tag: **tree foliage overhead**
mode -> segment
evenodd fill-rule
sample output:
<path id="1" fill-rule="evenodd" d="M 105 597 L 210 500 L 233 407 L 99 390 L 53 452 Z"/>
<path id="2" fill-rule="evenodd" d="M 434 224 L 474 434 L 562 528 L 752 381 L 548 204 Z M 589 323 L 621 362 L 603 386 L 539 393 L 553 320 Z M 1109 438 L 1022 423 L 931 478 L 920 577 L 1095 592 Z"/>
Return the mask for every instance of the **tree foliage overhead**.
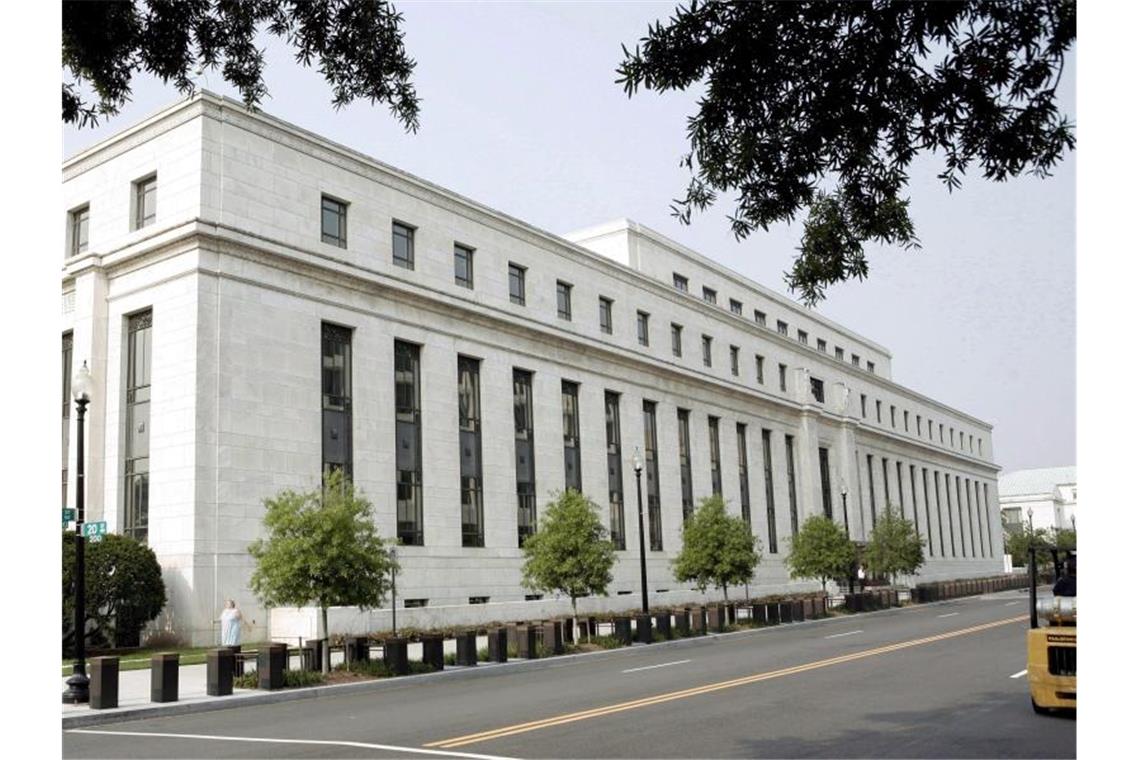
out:
<path id="1" fill-rule="evenodd" d="M 611 582 L 615 553 L 612 542 L 599 516 L 599 506 L 575 489 L 567 489 L 545 507 L 538 530 L 527 538 L 523 545 L 522 585 L 535 591 L 559 592 L 569 596 L 575 616 L 577 599 L 590 595 L 605 595 Z"/>
<path id="2" fill-rule="evenodd" d="M 62 85 L 62 121 L 83 127 L 96 124 L 101 116 L 115 115 L 130 98 L 132 78 L 139 72 L 149 73 L 189 95 L 196 87 L 192 79 L 197 69 L 221 69 L 223 77 L 239 91 L 248 108 L 255 108 L 268 93 L 263 80 L 264 50 L 257 47 L 257 35 L 263 30 L 286 41 L 294 49 L 296 62 L 307 67 L 315 66 L 332 88 L 334 107 L 341 108 L 358 98 L 388 104 L 396 119 L 412 132 L 418 128 L 419 103 L 411 78 L 416 63 L 404 50 L 401 14 L 386 0 L 132 0 L 88 2 L 70 0 L 63 3 L 63 67 L 71 79 Z M 80 86 L 88 85 L 97 99 L 85 101 Z"/>
<path id="3" fill-rule="evenodd" d="M 902 515 L 901 510 L 888 503 L 884 512 L 879 515 L 875 526 L 869 535 L 863 556 L 868 569 L 873 575 L 887 576 L 893 584 L 898 574 L 912 574 L 925 563 L 924 542 L 918 533 L 914 524 Z"/>
<path id="4" fill-rule="evenodd" d="M 723 499 L 719 496 L 706 497 L 684 525 L 682 550 L 672 561 L 675 579 L 682 582 L 694 582 L 702 592 L 710 585 L 721 588 L 727 602 L 727 589 L 729 585 L 745 584 L 752 579 L 755 566 L 760 562 L 759 539 L 753 536 L 750 528 L 744 519 L 728 515 Z"/>
<path id="5" fill-rule="evenodd" d="M 855 560 L 855 547 L 844 531 L 830 518 L 817 514 L 806 519 L 792 539 L 790 552 L 785 559 L 785 564 L 793 578 L 811 578 L 820 580 L 824 591 L 828 580 L 843 580 L 847 577 Z"/>
<path id="6" fill-rule="evenodd" d="M 694 209 L 705 211 L 720 193 L 736 192 L 736 208 L 729 221 L 738 240 L 778 222 L 791 222 L 802 209 L 809 208 L 798 257 L 785 281 L 810 305 L 821 299 L 828 285 L 868 275 L 865 241 L 912 247 L 919 243 L 907 206 L 908 166 L 918 153 L 932 152 L 945 162 L 939 177 L 950 190 L 958 187 L 969 165 L 979 164 L 986 179 L 1000 181 L 1026 173 L 1043 176 L 1075 145 L 1074 126 L 1056 107 L 1056 93 L 1066 53 L 1076 38 L 1076 0 L 999 0 L 960 2 L 722 2 L 695 0 L 663 25 L 657 22 L 618 66 L 619 82 L 631 98 L 640 88 L 661 92 L 703 85 L 697 113 L 688 120 L 689 149 L 681 162 L 692 174 L 684 195 L 673 203 L 674 215 L 687 224 Z"/>
<path id="7" fill-rule="evenodd" d="M 94 646 L 135 646 L 140 629 L 159 614 L 166 603 L 166 593 L 160 566 L 153 550 L 132 538 L 116 534 L 107 534 L 98 542 L 87 541 L 85 549 L 86 641 Z M 75 532 L 64 531 L 62 546 L 62 616 L 64 649 L 69 652 L 74 646 Z"/>

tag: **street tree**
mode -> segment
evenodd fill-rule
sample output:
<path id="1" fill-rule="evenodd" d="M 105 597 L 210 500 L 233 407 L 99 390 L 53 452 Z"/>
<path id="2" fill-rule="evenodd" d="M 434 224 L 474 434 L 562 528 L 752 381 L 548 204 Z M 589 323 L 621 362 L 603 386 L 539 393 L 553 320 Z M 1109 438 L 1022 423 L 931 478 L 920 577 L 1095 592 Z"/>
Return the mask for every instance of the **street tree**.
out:
<path id="1" fill-rule="evenodd" d="M 868 537 L 863 556 L 869 571 L 875 575 L 888 577 L 893 585 L 898 574 L 914 574 L 925 563 L 925 549 L 923 541 L 916 530 L 914 523 L 904 517 L 899 509 L 888 503 L 884 511 L 879 515 L 875 526 Z"/>
<path id="2" fill-rule="evenodd" d="M 269 92 L 263 80 L 264 53 L 257 40 L 262 31 L 283 39 L 293 48 L 297 63 L 318 69 L 332 89 L 332 103 L 338 109 L 361 97 L 372 103 L 387 103 L 396 119 L 411 132 L 418 128 L 419 102 L 411 79 L 415 63 L 404 49 L 402 17 L 387 0 L 196 0 L 176 3 L 169 0 L 128 0 L 93 2 L 70 0 L 62 3 L 62 64 L 69 79 L 62 84 L 62 121 L 83 127 L 96 125 L 100 117 L 116 114 L 130 98 L 133 77 L 140 72 L 149 73 L 187 95 L 195 90 L 194 75 L 220 68 L 223 78 L 237 89 L 248 108 L 255 108 Z"/>
<path id="3" fill-rule="evenodd" d="M 266 607 L 292 607 L 317 606 L 320 614 L 320 638 L 324 641 L 322 671 L 328 672 L 330 664 L 328 642 L 328 608 L 339 606 L 355 606 L 363 610 L 379 607 L 390 590 L 389 578 L 394 561 L 375 525 L 372 506 L 337 469 L 324 478 L 322 487 L 301 493 L 285 490 L 266 500 L 263 522 L 266 535 L 248 547 L 256 565 L 249 586 Z"/>
<path id="4" fill-rule="evenodd" d="M 785 560 L 785 564 L 793 578 L 813 578 L 819 580 L 825 592 L 828 580 L 842 580 L 846 578 L 855 559 L 855 547 L 844 531 L 831 519 L 823 515 L 813 515 L 805 520 L 791 540 L 791 549 Z"/>
<path id="5" fill-rule="evenodd" d="M 138 646 L 141 628 L 157 616 L 166 604 L 167 597 L 161 569 L 153 549 L 132 538 L 116 534 L 106 534 L 97 543 L 89 540 L 85 550 L 85 641 L 96 646 Z M 63 646 L 66 653 L 75 647 L 74 617 L 75 575 L 75 544 L 73 532 L 63 531 L 62 570 Z"/>
<path id="6" fill-rule="evenodd" d="M 1028 549 L 1030 545 L 1042 548 L 1047 548 L 1053 546 L 1053 537 L 1048 529 L 1040 528 L 1034 528 L 1031 534 L 1027 527 L 1020 523 L 1013 523 L 1004 525 L 1004 534 L 1005 552 L 1011 556 L 1011 564 L 1016 567 L 1026 567 L 1028 563 Z"/>
<path id="7" fill-rule="evenodd" d="M 672 561 L 675 578 L 681 582 L 694 582 L 703 593 L 709 585 L 722 589 L 726 603 L 728 600 L 728 586 L 747 583 L 753 576 L 755 566 L 760 562 L 759 539 L 754 537 L 748 524 L 741 518 L 728 515 L 724 501 L 718 494 L 703 499 L 697 509 L 685 523 L 682 536 L 683 544 L 681 551 Z"/>
<path id="8" fill-rule="evenodd" d="M 523 545 L 522 584 L 531 590 L 566 594 L 571 600 L 575 637 L 578 629 L 577 599 L 590 595 L 605 595 L 612 580 L 612 570 L 616 557 L 613 545 L 601 520 L 599 506 L 575 489 L 567 489 L 546 505 L 537 531 L 528 537 Z"/>
<path id="9" fill-rule="evenodd" d="M 1056 94 L 1067 52 L 1076 40 L 1076 0 L 1023 0 L 1019 2 L 727 2 L 692 0 L 664 25 L 657 21 L 619 64 L 617 81 L 631 98 L 641 88 L 661 93 L 703 87 L 696 114 L 688 118 L 689 147 L 680 164 L 690 172 L 689 185 L 672 206 L 674 216 L 687 225 L 694 210 L 705 211 L 720 194 L 734 193 L 736 206 L 728 220 L 738 241 L 777 222 L 789 223 L 808 208 L 797 259 L 784 279 L 809 306 L 823 298 L 827 286 L 869 274 L 863 245 L 868 241 L 911 248 L 919 245 L 906 198 L 910 162 L 921 153 L 930 153 L 944 162 L 939 178 L 949 190 L 958 188 L 970 165 L 979 165 L 986 180 L 1001 181 L 1027 173 L 1043 177 L 1075 146 L 1074 125 L 1057 109 Z"/>

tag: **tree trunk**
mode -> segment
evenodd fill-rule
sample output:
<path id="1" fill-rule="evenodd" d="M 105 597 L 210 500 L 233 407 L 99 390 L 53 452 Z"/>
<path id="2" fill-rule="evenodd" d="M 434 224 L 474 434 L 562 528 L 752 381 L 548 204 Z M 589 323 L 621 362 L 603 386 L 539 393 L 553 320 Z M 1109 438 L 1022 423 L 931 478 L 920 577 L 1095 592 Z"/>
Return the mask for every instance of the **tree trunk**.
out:
<path id="1" fill-rule="evenodd" d="M 576 604 L 576 597 L 572 595 L 570 599 L 572 607 L 572 622 L 571 643 L 576 643 L 578 636 L 578 618 Z M 588 639 L 588 631 L 587 633 L 587 641 Z"/>
<path id="2" fill-rule="evenodd" d="M 322 673 L 327 674 L 331 668 L 331 655 L 329 643 L 327 606 L 321 606 L 320 627 L 320 636 L 323 643 L 322 650 L 322 664 L 321 662 Z"/>
<path id="3" fill-rule="evenodd" d="M 725 601 L 726 605 L 729 601 L 727 587 L 728 583 L 723 583 L 722 586 Z"/>

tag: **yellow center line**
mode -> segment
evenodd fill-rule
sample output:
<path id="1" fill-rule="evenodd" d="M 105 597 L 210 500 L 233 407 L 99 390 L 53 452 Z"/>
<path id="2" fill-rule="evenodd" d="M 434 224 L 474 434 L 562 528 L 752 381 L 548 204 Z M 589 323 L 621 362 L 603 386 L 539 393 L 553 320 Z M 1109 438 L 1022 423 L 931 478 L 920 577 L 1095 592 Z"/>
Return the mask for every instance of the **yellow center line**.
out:
<path id="1" fill-rule="evenodd" d="M 949 639 L 1027 620 L 1027 614 L 917 639 L 902 642 L 781 669 L 624 702 L 466 735 L 427 743 L 423 747 L 438 747 L 448 749 L 612 714 L 659 704 L 809 671 Z"/>

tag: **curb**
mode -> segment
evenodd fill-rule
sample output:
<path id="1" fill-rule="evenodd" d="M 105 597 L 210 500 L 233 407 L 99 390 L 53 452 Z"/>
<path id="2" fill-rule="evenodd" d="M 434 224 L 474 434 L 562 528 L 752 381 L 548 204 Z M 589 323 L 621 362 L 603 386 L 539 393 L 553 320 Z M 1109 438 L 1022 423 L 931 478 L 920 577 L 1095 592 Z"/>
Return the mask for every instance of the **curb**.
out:
<path id="1" fill-rule="evenodd" d="M 436 672 L 350 683 L 297 688 L 268 692 L 252 690 L 246 695 L 202 699 L 202 701 L 184 702 L 121 708 L 62 716 L 62 730 L 159 717 L 178 716 L 245 707 L 341 696 L 410 687 L 435 679 L 467 680 L 507 672 L 529 672 L 568 666 L 587 658 L 624 656 L 653 647 L 661 650 L 681 649 L 714 644 L 720 641 L 802 626 L 808 627 L 856 618 L 903 612 L 912 609 L 929 608 L 983 596 L 983 594 L 925 603 L 912 603 L 904 607 L 891 608 L 721 633 L 714 633 L 647 644 L 635 644 L 615 649 L 556 656 L 531 660 L 517 660 L 504 663 L 482 663 L 475 667 L 455 667 Z"/>

